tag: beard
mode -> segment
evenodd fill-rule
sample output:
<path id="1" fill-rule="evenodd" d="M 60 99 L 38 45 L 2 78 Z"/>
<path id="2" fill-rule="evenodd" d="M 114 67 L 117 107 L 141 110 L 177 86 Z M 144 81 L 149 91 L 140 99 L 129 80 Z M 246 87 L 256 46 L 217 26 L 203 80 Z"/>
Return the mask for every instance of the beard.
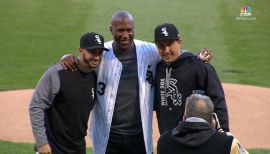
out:
<path id="1" fill-rule="evenodd" d="M 84 59 L 82 59 L 84 63 L 88 66 L 92 66 L 90 64 L 90 60 L 85 58 L 84 54 L 82 58 Z"/>
<path id="2" fill-rule="evenodd" d="M 91 65 L 91 60 L 90 59 L 86 59 L 84 53 L 82 59 L 86 66 L 86 67 L 91 68 L 95 68 L 95 66 Z"/>

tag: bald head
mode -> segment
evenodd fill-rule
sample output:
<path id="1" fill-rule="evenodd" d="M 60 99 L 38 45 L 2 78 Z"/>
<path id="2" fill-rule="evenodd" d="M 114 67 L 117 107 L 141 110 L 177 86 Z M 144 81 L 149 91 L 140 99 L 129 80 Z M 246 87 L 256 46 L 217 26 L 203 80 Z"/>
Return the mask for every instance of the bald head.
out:
<path id="1" fill-rule="evenodd" d="M 185 118 L 194 117 L 196 117 L 201 118 L 205 120 L 210 124 L 212 124 L 212 115 L 214 111 L 214 107 L 213 103 L 209 97 L 207 96 L 202 95 L 198 94 L 194 94 L 192 95 L 186 99 L 185 114 Z"/>
<path id="2" fill-rule="evenodd" d="M 126 52 L 130 51 L 133 47 L 134 43 L 133 44 L 134 34 L 134 27 L 133 18 L 131 14 L 126 11 L 120 11 L 113 14 L 111 22 L 110 30 L 114 40 L 113 43 L 113 47 L 114 51 L 119 52 Z"/>
<path id="3" fill-rule="evenodd" d="M 127 20 L 133 23 L 134 22 L 133 17 L 129 12 L 125 11 L 121 11 L 117 12 L 112 15 L 111 24 L 112 25 L 116 24 L 115 23 L 115 22 L 119 22 L 125 20 Z"/>

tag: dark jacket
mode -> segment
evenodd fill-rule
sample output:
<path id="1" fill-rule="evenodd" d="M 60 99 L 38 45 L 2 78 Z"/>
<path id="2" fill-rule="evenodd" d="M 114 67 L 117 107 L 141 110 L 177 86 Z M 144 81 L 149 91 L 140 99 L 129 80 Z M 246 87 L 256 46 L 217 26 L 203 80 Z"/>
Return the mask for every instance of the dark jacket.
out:
<path id="1" fill-rule="evenodd" d="M 176 61 L 169 66 L 163 61 L 160 62 L 157 67 L 156 78 L 156 85 L 155 102 L 154 109 L 156 110 L 160 134 L 164 133 L 165 131 L 176 127 L 178 122 L 181 121 L 184 113 L 185 105 L 186 98 L 191 95 L 194 90 L 199 90 L 203 91 L 205 95 L 209 96 L 212 100 L 214 104 L 214 112 L 216 112 L 221 123 L 221 126 L 224 131 L 229 131 L 228 113 L 227 110 L 224 93 L 221 83 L 214 69 L 210 64 L 206 64 L 190 53 L 184 51 Z M 165 78 L 167 73 L 167 79 Z"/>
<path id="2" fill-rule="evenodd" d="M 199 122 L 180 122 L 178 126 L 174 129 L 166 132 L 161 136 L 158 142 L 157 151 L 158 149 L 158 154 L 180 154 L 178 153 L 187 154 L 230 154 L 232 142 L 233 142 L 233 136 L 228 136 L 224 133 L 218 132 L 214 129 L 210 127 L 209 123 Z"/>
<path id="3" fill-rule="evenodd" d="M 88 121 L 90 113 L 94 105 L 94 97 L 96 86 L 96 75 L 93 71 L 90 73 L 84 73 L 80 71 L 75 71 L 75 72 L 64 70 L 59 71 L 60 85 L 59 93 L 56 96 L 50 108 L 45 111 L 45 124 L 47 136 L 52 149 L 52 153 L 58 154 L 65 153 L 81 154 L 85 154 L 85 149 L 86 145 L 85 140 L 85 136 L 87 135 Z"/>
<path id="4" fill-rule="evenodd" d="M 84 73 L 80 71 L 73 71 L 64 70 L 60 64 L 56 64 L 48 69 L 41 78 L 37 86 L 29 106 L 29 110 L 33 132 L 37 146 L 49 143 L 53 154 L 62 154 L 66 153 L 73 154 L 85 154 L 86 148 L 85 137 L 87 133 L 88 121 L 90 112 L 94 106 L 94 102 L 96 89 L 96 82 L 97 78 L 95 72 Z"/>

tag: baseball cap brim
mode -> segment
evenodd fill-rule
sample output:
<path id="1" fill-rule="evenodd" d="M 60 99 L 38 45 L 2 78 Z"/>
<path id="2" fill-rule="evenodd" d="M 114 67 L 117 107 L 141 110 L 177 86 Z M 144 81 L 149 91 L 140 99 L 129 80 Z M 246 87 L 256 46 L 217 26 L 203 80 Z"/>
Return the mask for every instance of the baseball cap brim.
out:
<path id="1" fill-rule="evenodd" d="M 156 39 L 152 42 L 154 43 L 158 41 L 167 40 L 182 40 L 178 37 L 172 37 L 170 38 L 169 36 L 168 38 L 164 38 Z"/>
<path id="2" fill-rule="evenodd" d="M 104 47 L 96 46 L 92 46 L 84 49 L 86 49 L 86 50 L 99 49 L 103 49 L 104 51 L 108 51 L 110 50 Z"/>

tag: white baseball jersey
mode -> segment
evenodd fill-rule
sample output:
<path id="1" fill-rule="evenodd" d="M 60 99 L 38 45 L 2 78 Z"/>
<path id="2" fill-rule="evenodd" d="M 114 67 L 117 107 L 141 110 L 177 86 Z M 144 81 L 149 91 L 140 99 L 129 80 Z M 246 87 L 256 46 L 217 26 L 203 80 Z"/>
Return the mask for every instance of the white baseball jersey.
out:
<path id="1" fill-rule="evenodd" d="M 105 153 L 109 137 L 111 124 L 113 115 L 117 91 L 122 69 L 122 65 L 120 61 L 115 57 L 112 47 L 112 41 L 105 43 L 105 47 L 109 49 L 109 52 L 104 52 L 102 61 L 99 67 L 98 81 L 97 88 L 97 95 L 98 101 L 95 106 L 91 114 L 91 124 L 90 133 L 94 149 L 94 154 L 103 154 Z M 151 72 L 154 76 L 155 72 L 157 63 L 160 59 L 155 44 L 146 42 L 135 40 L 134 41 L 136 47 L 137 59 L 138 72 L 139 92 L 139 96 L 141 117 L 144 139 L 146 150 L 149 154 L 153 152 L 152 137 L 152 114 L 153 110 L 154 88 L 147 79 L 147 73 Z"/>

